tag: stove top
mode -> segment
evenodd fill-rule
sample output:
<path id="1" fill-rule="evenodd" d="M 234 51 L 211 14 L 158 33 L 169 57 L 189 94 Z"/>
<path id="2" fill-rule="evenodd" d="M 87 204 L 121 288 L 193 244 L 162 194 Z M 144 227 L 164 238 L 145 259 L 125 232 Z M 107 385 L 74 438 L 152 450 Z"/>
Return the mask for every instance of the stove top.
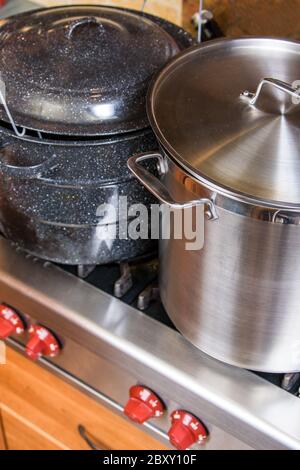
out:
<path id="1" fill-rule="evenodd" d="M 127 265 L 97 266 L 84 280 L 78 276 L 76 268 L 62 267 L 34 258 L 18 249 L 10 241 L 0 238 L 0 302 L 10 306 L 24 318 L 28 325 L 40 325 L 54 334 L 62 349 L 55 358 L 47 357 L 40 358 L 38 363 L 122 415 L 128 398 L 130 386 L 140 384 L 154 391 L 164 401 L 167 411 L 162 418 L 151 420 L 144 425 L 146 430 L 166 443 L 168 430 L 170 425 L 169 416 L 173 411 L 180 409 L 186 410 L 201 419 L 210 433 L 204 449 L 300 449 L 300 399 L 295 395 L 299 387 L 299 375 L 268 374 L 262 377 L 252 372 L 223 364 L 207 356 L 189 343 L 176 331 L 166 315 L 157 295 L 157 261 L 151 258 L 132 266 L 132 287 L 130 285 Z M 10 346 L 24 353 L 29 340 L 27 333 L 23 335 L 13 335 L 6 341 Z M 127 280 L 127 289 L 120 287 L 120 276 Z M 121 299 L 115 297 L 115 293 L 124 294 Z M 290 389 L 292 393 L 288 393 L 283 387 Z M 151 295 L 147 295 L 150 286 Z"/>
<path id="2" fill-rule="evenodd" d="M 60 265 L 60 268 L 74 275 L 84 279 L 84 281 L 106 293 L 120 299 L 124 303 L 138 309 L 150 317 L 174 329 L 176 329 L 166 313 L 160 301 L 158 283 L 159 265 L 157 257 L 153 254 L 145 259 L 137 260 L 126 263 L 104 265 L 88 267 L 66 266 Z"/>
<path id="3" fill-rule="evenodd" d="M 160 300 L 159 293 L 159 262 L 154 253 L 153 255 L 147 258 L 127 263 L 114 264 L 99 266 L 87 267 L 85 272 L 84 267 L 70 266 L 59 266 L 65 271 L 82 278 L 89 284 L 94 286 L 107 294 L 117 297 L 123 302 L 142 312 L 146 315 L 170 328 L 176 330 L 176 328 L 168 316 Z M 300 394 L 300 374 L 286 374 L 255 372 L 255 374 L 297 396 Z"/>

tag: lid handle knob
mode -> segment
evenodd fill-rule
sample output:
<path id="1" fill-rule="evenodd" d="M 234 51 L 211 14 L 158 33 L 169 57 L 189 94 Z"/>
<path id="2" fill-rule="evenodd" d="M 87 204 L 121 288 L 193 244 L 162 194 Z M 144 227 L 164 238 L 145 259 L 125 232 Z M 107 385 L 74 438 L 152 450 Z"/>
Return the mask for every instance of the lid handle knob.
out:
<path id="1" fill-rule="evenodd" d="M 66 34 L 68 39 L 72 39 L 71 38 L 74 32 L 78 27 L 86 25 L 92 25 L 90 24 L 96 25 L 100 27 L 102 27 L 102 24 L 100 20 L 99 20 L 95 17 L 83 17 L 85 18 L 81 18 L 74 21 L 69 25 L 68 24 L 67 32 Z"/>
<path id="2" fill-rule="evenodd" d="M 262 89 L 267 85 L 268 85 L 285 93 L 292 97 L 292 104 L 300 104 L 300 87 L 294 86 L 283 81 L 277 79 L 271 78 L 263 78 L 260 82 L 257 88 L 255 93 L 249 91 L 245 91 L 239 96 L 250 105 L 255 105 L 261 95 Z"/>

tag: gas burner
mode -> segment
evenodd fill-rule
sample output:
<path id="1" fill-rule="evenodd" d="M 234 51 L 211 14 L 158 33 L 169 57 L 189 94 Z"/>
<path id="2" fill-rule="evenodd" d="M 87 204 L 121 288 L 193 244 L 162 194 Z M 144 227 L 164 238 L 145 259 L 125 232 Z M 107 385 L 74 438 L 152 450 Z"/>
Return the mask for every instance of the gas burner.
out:
<path id="1" fill-rule="evenodd" d="M 290 392 L 294 394 L 298 394 L 299 393 L 300 379 L 300 373 L 291 373 L 287 374 L 284 374 L 283 379 L 282 377 L 281 387 L 285 390 Z"/>
<path id="2" fill-rule="evenodd" d="M 90 275 L 92 271 L 93 272 L 97 265 L 78 265 L 77 268 L 77 273 L 78 277 L 84 279 L 89 276 L 89 273 Z"/>
<path id="3" fill-rule="evenodd" d="M 130 267 L 128 263 L 120 263 L 120 267 L 121 277 L 115 282 L 114 287 L 114 293 L 115 297 L 120 298 L 121 298 L 132 288 L 133 282 L 132 275 Z"/>
<path id="4" fill-rule="evenodd" d="M 157 284 L 153 285 L 150 285 L 140 293 L 138 298 L 137 305 L 138 308 L 143 311 L 147 309 L 152 301 L 155 301 L 160 299 L 159 288 Z"/>

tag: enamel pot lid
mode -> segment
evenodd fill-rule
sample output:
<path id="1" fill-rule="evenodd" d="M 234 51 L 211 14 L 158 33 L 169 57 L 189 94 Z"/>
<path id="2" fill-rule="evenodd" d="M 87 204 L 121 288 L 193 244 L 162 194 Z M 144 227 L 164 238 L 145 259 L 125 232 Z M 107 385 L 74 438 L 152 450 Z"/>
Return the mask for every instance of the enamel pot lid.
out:
<path id="1" fill-rule="evenodd" d="M 39 10 L 19 15 L 0 21 L 0 69 L 2 81 L 5 85 L 6 101 L 10 112 L 17 125 L 50 133 L 78 135 L 104 135 L 128 132 L 144 128 L 148 125 L 145 107 L 145 98 L 150 79 L 179 49 L 174 38 L 158 24 L 146 17 L 126 10 L 99 6 L 71 6 Z M 8 123 L 8 118 L 3 106 L 0 106 L 0 118 Z"/>
<path id="2" fill-rule="evenodd" d="M 240 39 L 213 41 L 206 45 L 192 48 L 173 59 L 161 72 L 153 83 L 148 96 L 148 115 L 152 126 L 158 138 L 171 156 L 192 175 L 211 188 L 235 198 L 275 206 L 300 208 L 300 101 L 297 89 L 300 85 L 300 42 L 265 38 L 244 38 Z"/>

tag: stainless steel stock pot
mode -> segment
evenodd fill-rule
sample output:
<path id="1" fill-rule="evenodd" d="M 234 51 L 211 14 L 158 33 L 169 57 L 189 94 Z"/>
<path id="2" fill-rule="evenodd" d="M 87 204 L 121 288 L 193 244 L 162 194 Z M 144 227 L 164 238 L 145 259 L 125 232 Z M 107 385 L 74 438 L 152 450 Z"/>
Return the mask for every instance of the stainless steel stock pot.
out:
<path id="1" fill-rule="evenodd" d="M 161 201 L 179 210 L 184 207 L 202 204 L 206 209 L 204 248 L 196 251 L 186 251 L 186 239 L 160 240 L 161 273 L 160 288 L 163 303 L 171 319 L 184 336 L 206 353 L 220 360 L 240 367 L 269 372 L 292 372 L 300 370 L 300 110 L 297 87 L 300 83 L 300 42 L 263 38 L 245 38 L 229 40 L 218 40 L 183 52 L 163 69 L 152 84 L 148 97 L 148 117 L 161 146 L 161 152 L 133 156 L 127 164 L 139 180 Z M 142 161 L 156 158 L 161 175 L 159 180 L 143 166 Z"/>

